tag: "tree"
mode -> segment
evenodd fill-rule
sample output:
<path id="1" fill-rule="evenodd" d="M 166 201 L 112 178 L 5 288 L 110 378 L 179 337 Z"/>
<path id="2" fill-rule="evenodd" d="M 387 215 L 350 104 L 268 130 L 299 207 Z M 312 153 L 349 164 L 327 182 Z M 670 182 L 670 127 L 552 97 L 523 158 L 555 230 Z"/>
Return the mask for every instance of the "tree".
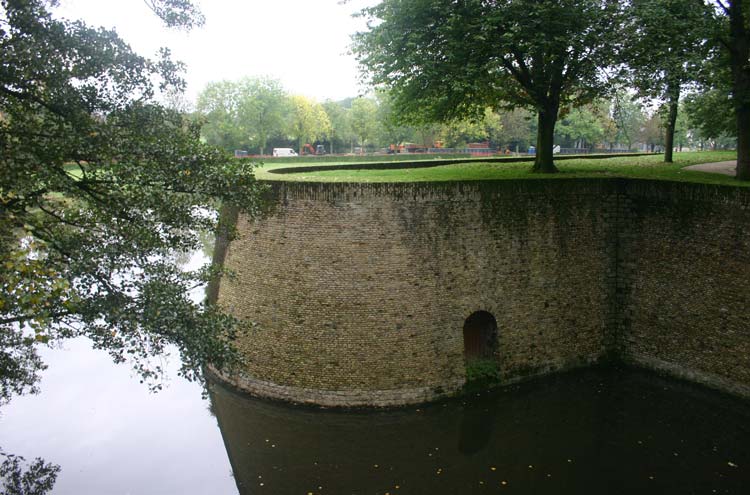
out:
<path id="1" fill-rule="evenodd" d="M 352 101 L 350 123 L 353 134 L 358 138 L 360 146 L 364 147 L 366 143 L 374 137 L 377 129 L 377 114 L 378 110 L 376 102 L 369 98 L 360 97 Z"/>
<path id="2" fill-rule="evenodd" d="M 52 490 L 60 470 L 59 466 L 47 463 L 42 458 L 37 458 L 31 463 L 27 463 L 24 457 L 11 454 L 7 454 L 0 449 L 0 458 L 5 458 L 0 465 L 0 482 L 2 482 L 2 493 L 17 495 L 43 495 Z"/>
<path id="3" fill-rule="evenodd" d="M 719 41 L 728 54 L 728 64 L 731 74 L 732 102 L 736 121 L 737 147 L 738 157 L 737 161 L 736 178 L 740 180 L 750 180 L 750 65 L 748 61 L 750 57 L 750 2 L 741 0 L 716 0 L 715 2 L 726 19 L 728 27 L 723 34 L 717 36 Z"/>
<path id="4" fill-rule="evenodd" d="M 563 118 L 558 127 L 558 132 L 569 139 L 572 140 L 575 148 L 592 148 L 604 138 L 604 129 L 598 116 L 588 106 L 575 109 Z"/>
<path id="5" fill-rule="evenodd" d="M 269 138 L 282 133 L 288 104 L 286 94 L 278 80 L 263 77 L 259 78 L 244 78 L 239 81 L 223 81 L 209 83 L 199 95 L 197 109 L 207 119 L 202 129 L 202 133 L 207 142 L 229 151 L 247 146 L 257 147 L 263 155 Z"/>
<path id="6" fill-rule="evenodd" d="M 341 102 L 326 101 L 322 105 L 331 125 L 327 137 L 330 142 L 330 153 L 334 153 L 334 143 L 338 144 L 338 149 L 347 145 L 353 140 L 353 136 L 351 122 L 351 108 L 346 106 Z"/>
<path id="7" fill-rule="evenodd" d="M 222 368 L 234 361 L 231 340 L 238 323 L 211 304 L 192 302 L 188 292 L 218 274 L 212 266 L 184 273 L 171 263 L 171 253 L 200 248 L 199 231 L 217 229 L 216 201 L 229 202 L 249 212 L 256 211 L 260 190 L 253 178 L 252 165 L 199 142 L 199 126 L 181 114 L 154 103 L 155 90 L 185 87 L 179 75 L 180 65 L 170 59 L 165 49 L 157 61 L 137 56 L 115 32 L 52 18 L 43 0 L 1 0 L 0 37 L 3 64 L 0 73 L 0 341 L 0 402 L 33 389 L 41 365 L 35 347 L 75 336 L 88 336 L 98 348 L 106 349 L 117 362 L 129 362 L 144 381 L 157 388 L 162 367 L 151 359 L 175 345 L 183 358 L 180 373 L 189 379 L 202 379 L 202 366 L 209 361 Z M 190 3 L 167 0 L 151 4 L 171 6 Z"/>
<path id="8" fill-rule="evenodd" d="M 688 115 L 690 127 L 699 131 L 701 139 L 716 139 L 722 137 L 735 137 L 737 132 L 737 122 L 734 113 L 733 103 L 730 91 L 718 86 L 702 92 L 688 95 L 685 100 L 685 110 Z"/>
<path id="9" fill-rule="evenodd" d="M 237 119 L 240 128 L 244 130 L 253 145 L 258 147 L 261 155 L 264 153 L 268 140 L 271 136 L 282 133 L 285 117 L 288 107 L 287 96 L 279 81 L 271 78 L 246 78 L 237 83 L 238 99 Z"/>
<path id="10" fill-rule="evenodd" d="M 522 108 L 518 108 L 511 111 L 506 111 L 499 113 L 501 126 L 496 135 L 497 144 L 517 151 L 528 148 L 529 144 L 534 143 L 536 134 L 535 123 L 532 114 L 527 110 Z"/>
<path id="11" fill-rule="evenodd" d="M 488 108 L 484 113 L 480 119 L 466 119 L 453 121 L 446 124 L 441 131 L 441 138 L 447 143 L 448 147 L 465 147 L 469 142 L 486 141 L 496 141 L 503 127 L 500 116 L 495 112 Z"/>
<path id="12" fill-rule="evenodd" d="M 396 145 L 409 140 L 414 133 L 414 129 L 399 122 L 393 104 L 393 100 L 390 94 L 384 90 L 380 90 L 375 92 L 378 103 L 378 113 L 377 118 L 378 124 L 378 140 L 385 145 Z"/>
<path id="13" fill-rule="evenodd" d="M 369 18 L 369 30 L 355 35 L 354 50 L 362 67 L 369 74 L 372 85 L 389 87 L 404 118 L 419 121 L 447 120 L 479 115 L 485 108 L 524 107 L 538 114 L 537 154 L 533 168 L 537 172 L 556 172 L 552 155 L 554 130 L 560 108 L 587 102 L 605 89 L 602 71 L 613 61 L 621 1 L 606 0 L 385 0 L 378 5 L 364 10 L 364 15 Z"/>
<path id="14" fill-rule="evenodd" d="M 646 119 L 643 109 L 639 102 L 631 95 L 624 91 L 620 90 L 615 92 L 612 103 L 612 115 L 616 128 L 615 140 L 619 143 L 625 143 L 629 152 L 632 149 L 634 141 L 639 135 Z"/>
<path id="15" fill-rule="evenodd" d="M 662 124 L 662 117 L 656 112 L 648 118 L 644 123 L 640 133 L 640 140 L 646 144 L 651 152 L 655 151 L 657 147 L 663 146 L 664 142 L 664 128 Z"/>
<path id="16" fill-rule="evenodd" d="M 206 119 L 201 131 L 202 135 L 207 143 L 229 151 L 242 148 L 247 136 L 246 130 L 240 125 L 239 120 L 240 97 L 235 83 L 231 81 L 210 82 L 200 93 L 197 100 L 197 111 Z"/>
<path id="17" fill-rule="evenodd" d="M 326 113 L 321 105 L 303 96 L 295 95 L 289 98 L 290 118 L 288 125 L 288 133 L 297 141 L 300 154 L 304 143 L 313 141 L 328 134 L 331 127 L 330 122 Z"/>
<path id="18" fill-rule="evenodd" d="M 703 3 L 692 0 L 632 0 L 627 8 L 628 22 L 623 32 L 627 34 L 624 52 L 624 60 L 628 66 L 629 78 L 642 96 L 664 101 L 665 150 L 664 161 L 670 164 L 673 160 L 674 136 L 681 94 L 685 85 L 695 80 L 699 65 L 704 61 L 708 53 L 707 40 L 711 34 L 710 12 Z"/>

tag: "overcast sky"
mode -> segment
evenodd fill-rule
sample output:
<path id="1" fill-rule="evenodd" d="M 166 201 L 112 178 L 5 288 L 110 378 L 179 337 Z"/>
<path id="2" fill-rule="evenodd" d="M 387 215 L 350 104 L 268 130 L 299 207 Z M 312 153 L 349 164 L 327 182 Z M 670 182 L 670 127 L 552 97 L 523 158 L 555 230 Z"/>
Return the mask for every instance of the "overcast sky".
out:
<path id="1" fill-rule="evenodd" d="M 269 76 L 279 79 L 288 92 L 312 97 L 320 101 L 327 99 L 336 100 L 366 92 L 358 83 L 358 68 L 353 56 L 348 54 L 351 34 L 364 28 L 364 20 L 352 18 L 352 14 L 373 1 L 351 0 L 343 4 L 338 0 L 196 0 L 206 17 L 206 25 L 188 32 L 166 29 L 141 0 L 61 0 L 55 15 L 71 19 L 81 19 L 91 25 L 112 28 L 140 54 L 153 57 L 159 47 L 166 46 L 172 50 L 173 57 L 186 63 L 187 96 L 191 102 L 207 83 L 224 79 L 235 80 L 245 76 Z"/>

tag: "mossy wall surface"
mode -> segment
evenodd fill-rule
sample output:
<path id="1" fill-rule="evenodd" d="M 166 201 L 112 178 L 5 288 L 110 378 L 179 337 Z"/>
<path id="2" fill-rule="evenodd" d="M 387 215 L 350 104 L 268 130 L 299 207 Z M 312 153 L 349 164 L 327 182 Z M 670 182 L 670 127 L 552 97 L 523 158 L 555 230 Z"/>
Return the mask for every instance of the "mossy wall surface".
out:
<path id="1" fill-rule="evenodd" d="M 485 309 L 496 317 L 499 329 L 496 356 L 504 383 L 596 361 L 607 353 L 613 325 L 616 219 L 611 214 L 617 200 L 617 185 L 607 181 L 553 181 L 541 180 L 456 183 L 384 184 L 318 184 L 284 183 L 274 185 L 275 208 L 267 217 L 253 221 L 240 216 L 238 228 L 242 235 L 229 246 L 225 265 L 236 273 L 233 279 L 222 281 L 219 303 L 253 325 L 239 343 L 245 359 L 245 371 L 231 381 L 259 394 L 332 405 L 389 404 L 418 402 L 454 392 L 464 384 L 463 323 L 472 312 Z"/>
<path id="2" fill-rule="evenodd" d="M 618 276 L 621 285 L 620 350 L 621 357 L 630 362 L 670 373 L 750 398 L 750 194 L 743 189 L 720 186 L 655 182 L 631 180 L 623 183 L 624 208 L 620 231 L 621 259 Z"/>
<path id="3" fill-rule="evenodd" d="M 344 406 L 405 404 L 430 400 L 456 392 L 465 382 L 462 325 L 475 310 L 489 311 L 498 321 L 498 340 L 495 353 L 502 384 L 614 357 L 683 376 L 746 395 L 750 381 L 750 317 L 747 306 L 750 283 L 750 193 L 734 188 L 619 179 L 541 180 L 392 184 L 272 183 L 270 214 L 258 219 L 238 218 L 240 237 L 228 246 L 225 265 L 236 275 L 221 282 L 218 302 L 250 325 L 239 341 L 245 365 L 241 372 L 225 379 L 256 394 L 299 402 Z"/>

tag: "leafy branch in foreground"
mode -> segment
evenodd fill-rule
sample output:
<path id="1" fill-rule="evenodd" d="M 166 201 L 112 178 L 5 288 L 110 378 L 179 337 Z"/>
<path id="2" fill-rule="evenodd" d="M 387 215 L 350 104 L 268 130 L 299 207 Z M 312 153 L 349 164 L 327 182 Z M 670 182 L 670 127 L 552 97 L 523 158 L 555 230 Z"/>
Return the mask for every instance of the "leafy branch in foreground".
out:
<path id="1" fill-rule="evenodd" d="M 208 361 L 220 367 L 231 363 L 234 353 L 230 342 L 238 323 L 211 305 L 190 300 L 190 289 L 206 283 L 217 270 L 209 267 L 184 273 L 171 261 L 173 253 L 200 249 L 199 232 L 217 229 L 216 207 L 222 202 L 234 204 L 252 214 L 256 212 L 261 189 L 254 180 L 252 164 L 228 158 L 224 152 L 200 143 L 199 124 L 152 102 L 156 91 L 182 87 L 181 65 L 170 60 L 167 49 L 154 61 L 138 56 L 113 32 L 51 17 L 43 0 L 2 0 L 0 7 L 0 231 L 0 403 L 13 394 L 32 390 L 38 371 L 44 367 L 35 353 L 36 346 L 78 336 L 88 336 L 98 348 L 106 349 L 117 362 L 129 361 L 144 380 L 157 387 L 161 368 L 153 359 L 175 345 L 183 358 L 180 373 L 189 379 L 201 379 L 201 366 Z"/>
<path id="2" fill-rule="evenodd" d="M 0 450 L 0 457 L 6 458 L 0 465 L 0 481 L 2 485 L 2 494 L 29 495 L 43 495 L 51 491 L 61 467 L 46 462 L 40 458 L 36 458 L 32 463 L 28 464 L 24 457 L 6 453 Z"/>

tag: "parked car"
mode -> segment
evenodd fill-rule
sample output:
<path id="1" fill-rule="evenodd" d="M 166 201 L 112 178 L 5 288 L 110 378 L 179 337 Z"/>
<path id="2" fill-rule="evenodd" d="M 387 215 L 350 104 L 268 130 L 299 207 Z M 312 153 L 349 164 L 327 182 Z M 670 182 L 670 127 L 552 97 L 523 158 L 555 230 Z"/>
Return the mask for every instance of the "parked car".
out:
<path id="1" fill-rule="evenodd" d="M 294 157 L 298 156 L 297 152 L 296 152 L 291 148 L 273 148 L 272 156 L 277 157 Z"/>

